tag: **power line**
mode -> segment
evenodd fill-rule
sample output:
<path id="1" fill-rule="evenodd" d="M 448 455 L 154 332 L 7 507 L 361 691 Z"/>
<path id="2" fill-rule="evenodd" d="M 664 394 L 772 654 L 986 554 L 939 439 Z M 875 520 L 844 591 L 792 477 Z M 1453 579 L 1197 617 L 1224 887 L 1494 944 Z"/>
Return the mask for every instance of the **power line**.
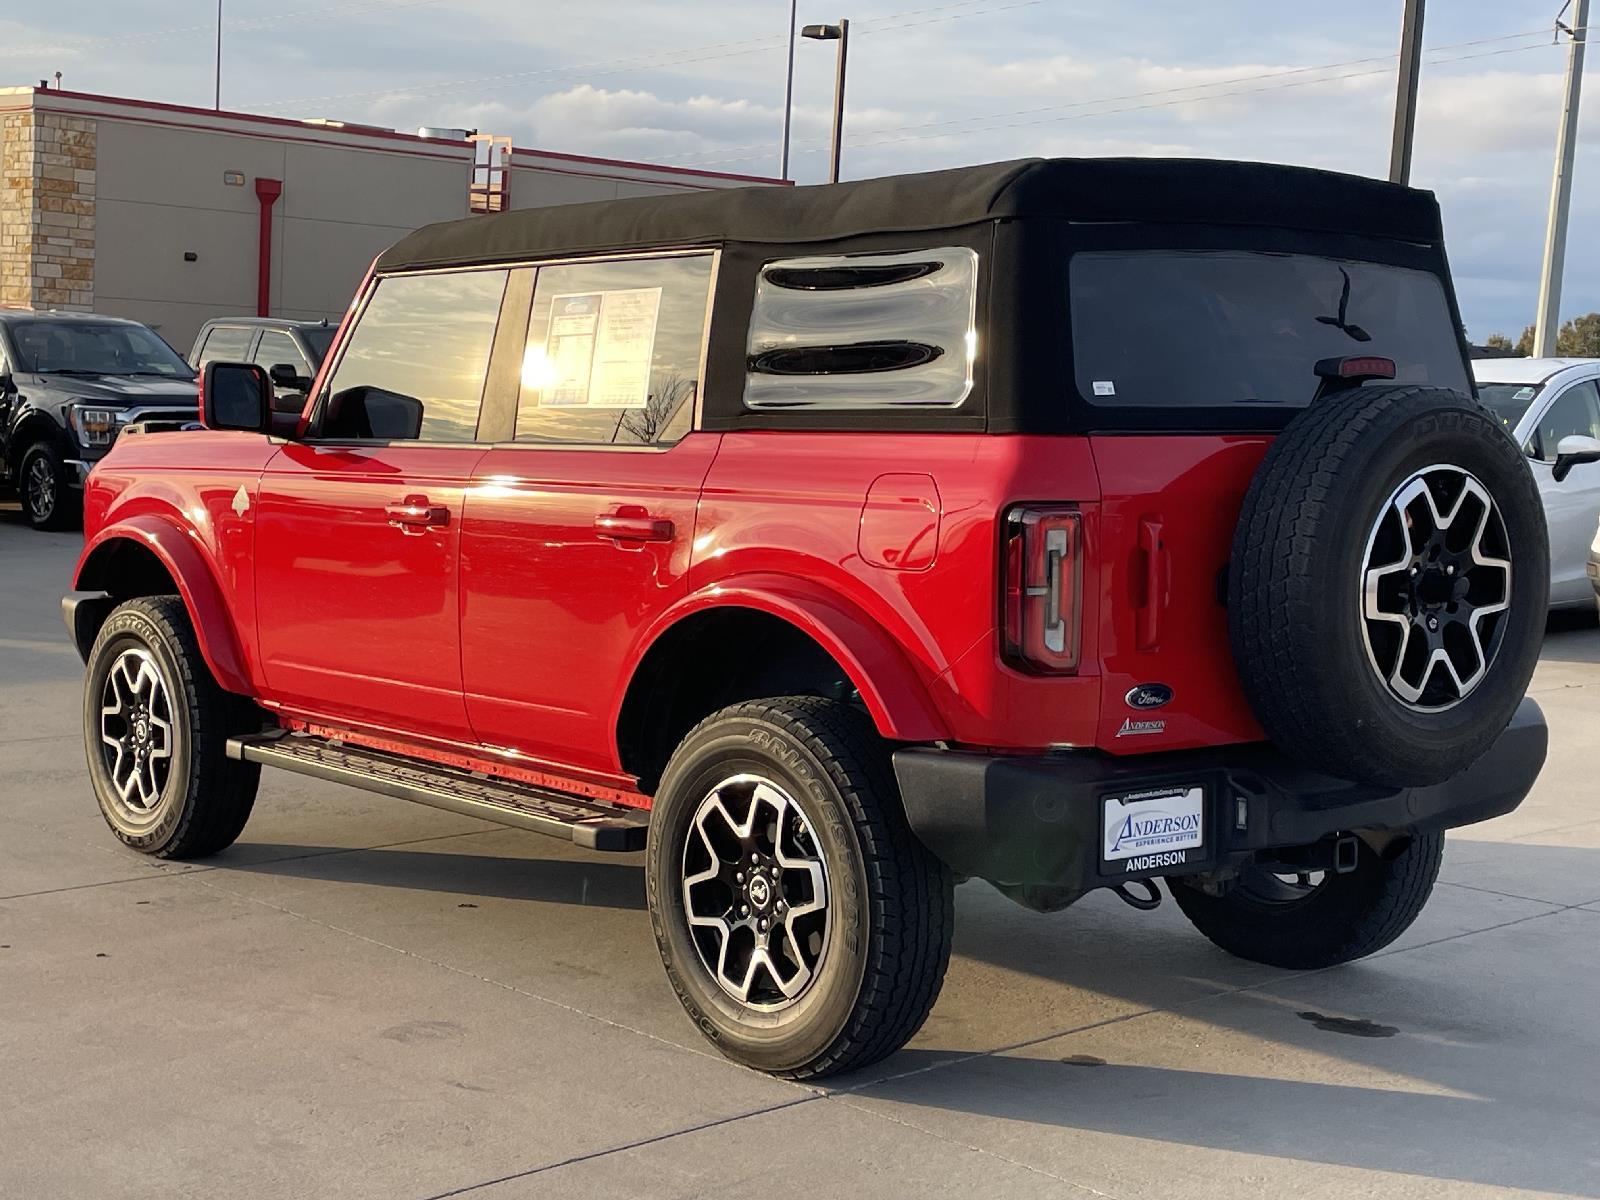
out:
<path id="1" fill-rule="evenodd" d="M 1397 55 L 1390 55 L 1282 70 L 1182 86 L 1087 99 L 1044 107 L 862 131 L 851 140 L 857 149 L 896 142 L 963 136 L 1003 128 L 1015 128 L 1173 106 L 1388 73 Z M 659 161 L 704 166 L 745 161 L 758 156 L 753 154 L 723 157 L 720 150 L 691 155 L 656 156 Z M 1369 69 L 1270 84 L 1264 87 L 1206 91 L 1241 84 L 1321 72 L 1382 61 L 1385 65 Z M 1550 43 L 1542 42 L 1526 46 L 1503 47 L 1474 54 L 1429 59 L 1430 64 L 1439 65 L 1510 53 L 1549 48 Z M 1542 30 L 1431 47 L 1427 53 L 1544 35 Z M 1151 103 L 1101 109 L 1096 106 L 1152 97 L 1175 97 Z M 797 146 L 813 146 L 826 140 L 811 136 L 795 140 Z M 1097 111 L 1048 116 L 1036 115 L 1092 107 Z M 768 148 L 762 144 L 727 148 L 735 150 Z M 801 151 L 814 154 L 815 148 Z"/>
<path id="2" fill-rule="evenodd" d="M 1123 113 L 1288 89 L 1388 73 L 1390 69 L 1388 66 L 1253 88 L 1243 88 L 1207 94 L 1056 117 L 1046 117 L 1023 121 L 1006 121 L 958 131 L 957 136 L 1003 128 L 1013 128 Z M 1472 54 L 1426 60 L 1433 66 L 1527 51 L 1550 49 L 1548 44 L 1541 43 L 1527 46 L 1504 48 Z M 949 136 L 945 134 L 926 133 L 864 141 L 855 141 L 854 146 L 860 147 Z"/>
<path id="3" fill-rule="evenodd" d="M 760 38 L 654 51 L 647 54 L 575 65 L 445 80 L 409 86 L 290 98 L 259 106 L 272 112 L 327 102 L 412 96 L 443 96 L 486 91 L 536 82 L 579 77 L 586 79 L 727 58 L 787 47 L 787 37 Z M 1009 3 L 997 3 L 993 0 L 965 0 L 961 2 L 896 12 L 861 22 L 861 28 L 852 33 L 876 33 L 980 16 L 1037 5 L 1044 0 L 1013 0 Z M 905 17 L 926 17 L 916 21 L 899 21 Z M 934 12 L 945 15 L 927 17 Z"/>
<path id="4" fill-rule="evenodd" d="M 249 17 L 225 23 L 225 31 L 245 31 L 296 20 L 328 20 L 371 12 L 404 10 L 438 4 L 443 0 L 363 0 L 363 2 Z M 140 42 L 147 42 L 199 33 L 212 33 L 215 29 L 215 23 L 202 24 L 101 36 L 70 38 L 54 43 L 26 46 L 0 47 L 0 57 L 17 57 Z"/>

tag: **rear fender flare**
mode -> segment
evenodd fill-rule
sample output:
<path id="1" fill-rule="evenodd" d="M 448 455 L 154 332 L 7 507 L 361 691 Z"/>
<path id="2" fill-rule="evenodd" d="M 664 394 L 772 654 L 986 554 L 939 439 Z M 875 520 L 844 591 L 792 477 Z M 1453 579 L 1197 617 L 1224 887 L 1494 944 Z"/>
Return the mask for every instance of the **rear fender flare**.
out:
<path id="1" fill-rule="evenodd" d="M 855 687 L 882 737 L 911 743 L 948 739 L 948 731 L 926 688 L 894 639 L 866 614 L 830 590 L 794 576 L 754 575 L 718 582 L 684 598 L 652 625 L 636 645 L 617 691 L 618 699 L 610 720 L 614 729 L 620 717 L 622 698 L 645 655 L 658 639 L 686 617 L 715 608 L 750 608 L 780 618 L 810 637 L 838 663 Z"/>
<path id="2" fill-rule="evenodd" d="M 192 622 L 205 661 L 217 683 L 226 691 L 248 696 L 255 694 L 228 608 L 227 601 L 208 558 L 196 542 L 166 518 L 148 513 L 126 518 L 100 530 L 82 552 L 74 579 L 74 590 L 116 593 L 115 581 L 108 568 L 118 542 L 132 542 L 154 555 L 172 578 Z"/>

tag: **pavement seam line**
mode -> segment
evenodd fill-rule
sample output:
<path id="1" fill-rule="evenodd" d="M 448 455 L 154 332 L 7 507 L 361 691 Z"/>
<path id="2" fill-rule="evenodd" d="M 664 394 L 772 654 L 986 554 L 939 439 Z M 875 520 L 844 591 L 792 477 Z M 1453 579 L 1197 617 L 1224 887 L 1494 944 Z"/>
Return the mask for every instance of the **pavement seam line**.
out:
<path id="1" fill-rule="evenodd" d="M 679 1052 L 690 1054 L 708 1061 L 743 1072 L 748 1070 L 718 1054 L 681 1044 L 660 1036 L 496 978 L 454 965 L 264 899 L 231 890 L 201 878 L 199 884 L 236 899 L 268 908 L 290 917 L 350 937 L 463 977 L 507 991 L 611 1028 L 637 1035 Z M 787 1080 L 773 1080 L 818 1095 L 824 1094 Z"/>
<path id="2" fill-rule="evenodd" d="M 1559 903 L 1485 887 L 1446 880 L 1438 880 L 1436 886 L 1443 886 L 1473 891 L 1479 893 L 1520 900 L 1533 903 L 1543 904 L 1558 908 L 1563 907 Z"/>
<path id="3" fill-rule="evenodd" d="M 893 1114 L 885 1113 L 851 1102 L 849 1093 L 840 1093 L 828 1097 L 860 1113 L 882 1119 L 923 1134 L 948 1145 L 993 1158 L 1105 1200 L 1121 1200 L 1115 1193 L 1106 1192 L 1070 1179 L 1040 1167 L 991 1149 L 948 1136 Z"/>
<path id="4" fill-rule="evenodd" d="M 561 1168 L 587 1162 L 745 1120 L 792 1108 L 826 1098 L 821 1093 L 793 1099 L 762 1108 L 711 1120 L 695 1125 L 639 1139 L 635 1141 L 574 1156 L 503 1176 L 443 1192 L 432 1194 L 422 1200 L 445 1200 Z"/>

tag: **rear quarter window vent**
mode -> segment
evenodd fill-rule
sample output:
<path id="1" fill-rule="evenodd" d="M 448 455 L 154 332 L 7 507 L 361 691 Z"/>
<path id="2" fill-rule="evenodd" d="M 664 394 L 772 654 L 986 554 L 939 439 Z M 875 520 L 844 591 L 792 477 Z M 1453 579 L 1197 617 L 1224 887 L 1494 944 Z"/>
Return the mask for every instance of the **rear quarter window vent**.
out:
<path id="1" fill-rule="evenodd" d="M 866 410 L 909 407 L 958 408 L 971 392 L 978 345 L 975 319 L 979 260 L 976 251 L 963 247 L 932 247 L 900 252 L 819 256 L 768 262 L 758 275 L 747 350 L 745 405 L 752 409 Z"/>
<path id="2" fill-rule="evenodd" d="M 778 375 L 861 374 L 908 369 L 932 362 L 944 353 L 941 347 L 911 342 L 866 342 L 842 345 L 796 347 L 770 350 L 751 358 L 749 368 L 752 372 Z"/>
<path id="3" fill-rule="evenodd" d="M 887 286 L 907 282 L 934 274 L 945 266 L 937 260 L 898 264 L 860 265 L 828 267 L 770 267 L 763 274 L 763 279 L 777 288 L 810 291 L 830 291 Z"/>

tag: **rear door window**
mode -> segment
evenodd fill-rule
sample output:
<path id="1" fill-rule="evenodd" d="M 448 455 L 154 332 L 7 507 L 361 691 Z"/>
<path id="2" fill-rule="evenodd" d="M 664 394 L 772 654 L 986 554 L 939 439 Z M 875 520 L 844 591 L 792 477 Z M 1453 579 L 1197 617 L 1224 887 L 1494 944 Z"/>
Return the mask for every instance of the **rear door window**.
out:
<path id="1" fill-rule="evenodd" d="M 263 330 L 252 358 L 253 362 L 270 370 L 274 365 L 292 365 L 298 374 L 309 376 L 313 371 L 293 339 L 282 332 L 271 330 Z"/>
<path id="2" fill-rule="evenodd" d="M 325 409 L 321 417 L 321 436 L 332 438 L 474 442 L 490 353 L 508 277 L 507 270 L 473 270 L 381 278 L 361 314 L 330 381 Z"/>
<path id="3" fill-rule="evenodd" d="M 218 325 L 210 328 L 196 356 L 196 360 L 192 365 L 197 371 L 210 361 L 243 362 L 248 360 L 249 350 L 253 330 L 248 327 Z"/>
<path id="4" fill-rule="evenodd" d="M 1079 394 L 1086 403 L 1105 408 L 1192 409 L 1308 405 L 1319 385 L 1313 367 L 1319 359 L 1360 355 L 1394 359 L 1397 382 L 1426 383 L 1471 392 L 1447 296 L 1439 278 L 1426 271 L 1376 263 L 1299 254 L 1240 251 L 1079 251 L 1069 263 L 1074 368 Z"/>
<path id="5" fill-rule="evenodd" d="M 700 386 L 714 258 L 709 253 L 541 266 L 537 276 L 521 373 L 515 432 L 515 441 L 601 445 L 660 445 L 678 441 L 691 429 Z"/>

